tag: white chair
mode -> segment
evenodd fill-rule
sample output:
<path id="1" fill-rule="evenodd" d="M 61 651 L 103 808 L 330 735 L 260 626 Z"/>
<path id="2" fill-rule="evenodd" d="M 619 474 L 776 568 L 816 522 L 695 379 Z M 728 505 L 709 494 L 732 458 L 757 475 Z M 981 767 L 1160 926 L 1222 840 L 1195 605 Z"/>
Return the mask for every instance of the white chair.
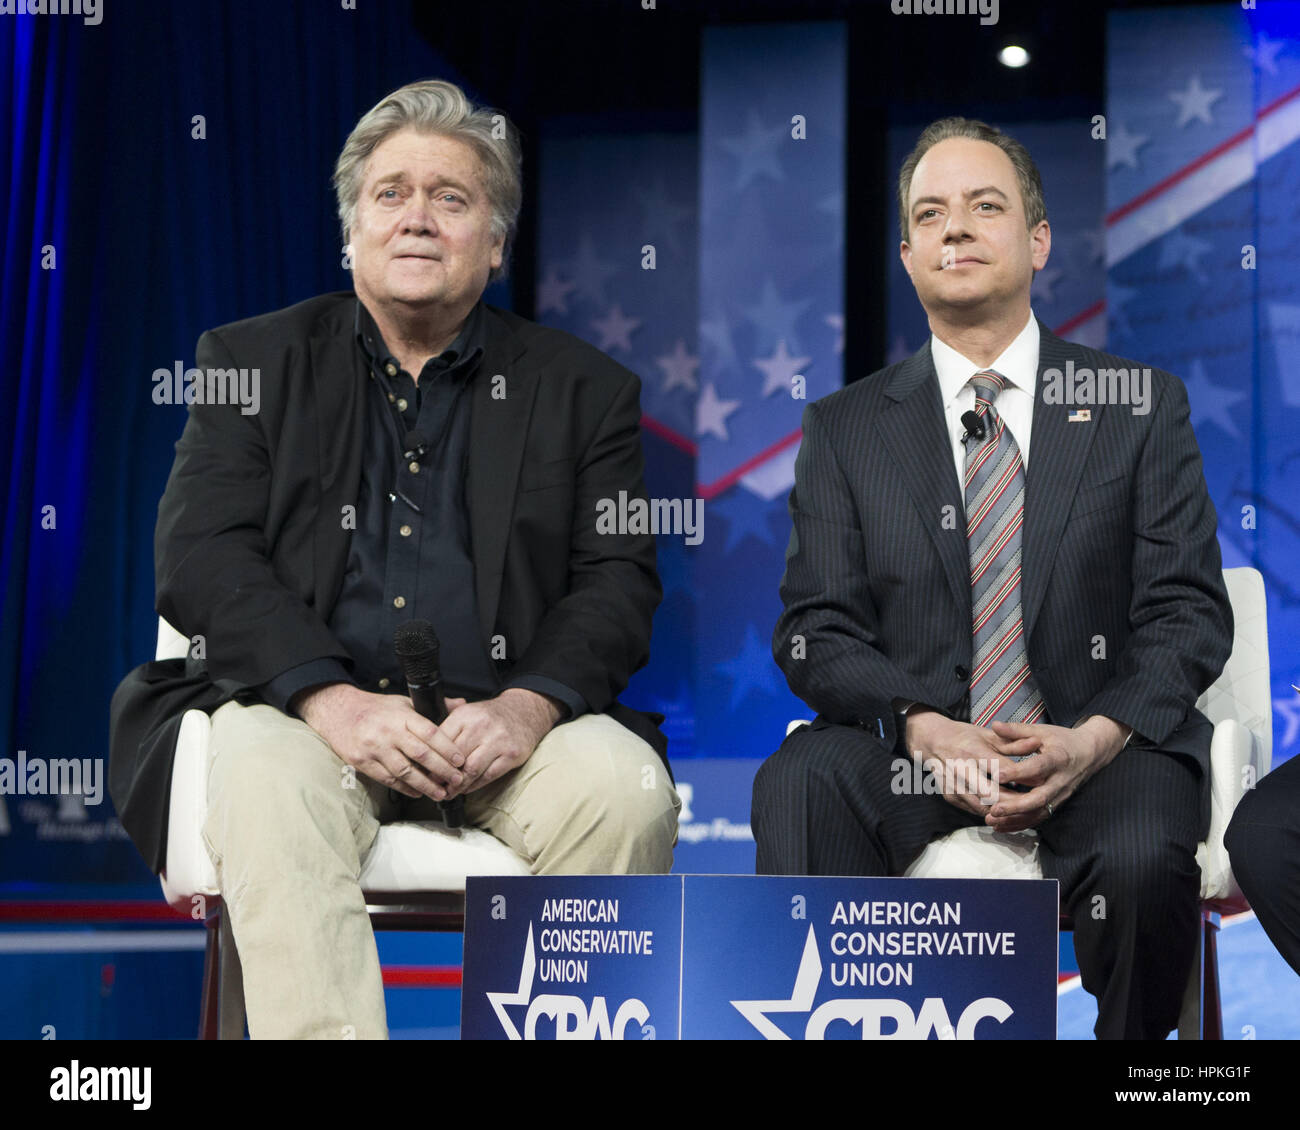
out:
<path id="1" fill-rule="evenodd" d="M 1265 595 L 1261 573 L 1252 568 L 1225 569 L 1224 578 L 1234 615 L 1234 639 L 1231 655 L 1220 677 L 1196 703 L 1214 725 L 1211 749 L 1211 821 L 1206 840 L 1198 847 L 1197 861 L 1201 868 L 1202 931 L 1179 1022 L 1179 1039 L 1222 1039 L 1222 1024 L 1218 984 L 1216 938 L 1221 914 L 1249 909 L 1234 878 L 1223 839 L 1228 824 L 1245 791 L 1271 768 L 1272 720 Z M 982 827 L 968 827 L 931 842 L 904 873 L 909 878 L 1042 878 L 1035 833 L 1001 834 Z M 808 722 L 796 719 L 787 726 L 787 734 Z M 1068 919 L 1063 917 L 1062 928 L 1071 928 Z"/>
<path id="2" fill-rule="evenodd" d="M 188 916 L 203 917 L 208 928 L 199 1038 L 243 1038 L 244 1022 L 242 979 L 227 916 L 223 915 L 216 872 L 202 842 L 201 830 L 206 817 L 210 719 L 202 710 L 188 710 L 183 716 L 175 750 L 170 798 L 166 865 L 160 876 L 167 903 Z M 457 834 L 446 831 L 440 823 L 400 822 L 383 825 L 363 865 L 360 881 L 374 929 L 463 930 L 465 879 L 471 875 L 529 875 L 529 865 L 506 845 L 483 830 L 466 827 Z M 184 658 L 191 642 L 160 617 L 156 658 Z"/>

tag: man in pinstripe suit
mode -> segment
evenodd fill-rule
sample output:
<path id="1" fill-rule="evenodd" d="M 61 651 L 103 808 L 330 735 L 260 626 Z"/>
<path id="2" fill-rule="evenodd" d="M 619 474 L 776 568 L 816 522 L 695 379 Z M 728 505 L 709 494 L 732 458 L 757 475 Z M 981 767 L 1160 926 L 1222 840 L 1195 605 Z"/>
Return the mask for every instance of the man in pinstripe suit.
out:
<path id="1" fill-rule="evenodd" d="M 1163 1038 L 1174 1027 L 1194 951 L 1200 890 L 1195 848 L 1207 827 L 1210 724 L 1193 705 L 1226 663 L 1233 631 L 1210 503 L 1183 384 L 1174 376 L 1058 339 L 1030 311 L 1031 282 L 1051 251 L 1039 173 L 1024 146 L 981 122 L 947 118 L 926 129 L 900 172 L 901 256 L 929 318 L 933 338 L 916 354 L 807 407 L 790 506 L 793 522 L 773 649 L 793 691 L 819 713 L 813 724 L 791 734 L 757 774 L 752 813 L 759 873 L 900 875 L 929 840 L 967 825 L 1037 833 L 1044 874 L 1060 881 L 1084 985 L 1099 1001 L 1098 1038 Z M 900 791 L 894 760 L 909 755 L 935 773 L 943 792 Z M 1123 369 L 1125 403 L 1105 402 L 1106 385 L 1083 390 L 1082 374 Z"/>

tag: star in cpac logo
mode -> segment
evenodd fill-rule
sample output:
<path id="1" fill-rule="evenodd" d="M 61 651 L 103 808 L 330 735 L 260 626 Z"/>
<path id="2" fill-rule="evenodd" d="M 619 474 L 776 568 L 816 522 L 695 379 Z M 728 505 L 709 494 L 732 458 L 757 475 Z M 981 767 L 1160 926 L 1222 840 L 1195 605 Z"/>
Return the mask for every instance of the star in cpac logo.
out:
<path id="1" fill-rule="evenodd" d="M 784 1000 L 734 1000 L 730 1002 L 766 1040 L 790 1040 L 790 1036 L 770 1018 L 769 1014 L 789 1013 L 807 1015 L 804 1038 L 811 1040 L 825 1039 L 827 1027 L 836 1022 L 861 1025 L 862 1039 L 927 1039 L 932 1031 L 941 1039 L 972 1040 L 978 1021 L 988 1018 L 1003 1023 L 1013 1014 L 1012 1008 L 999 998 L 985 997 L 973 1001 L 962 1013 L 954 1030 L 942 998 L 926 998 L 917 1015 L 905 1001 L 880 998 L 853 998 L 829 1000 L 813 1008 L 823 969 L 814 928 L 810 925 L 791 996 Z M 884 1031 L 882 1025 L 886 1020 L 894 1022 L 892 1030 Z"/>
<path id="2" fill-rule="evenodd" d="M 489 991 L 485 994 L 509 1040 L 533 1040 L 537 1038 L 538 1022 L 545 1019 L 553 1022 L 555 1040 L 627 1039 L 627 1026 L 634 1025 L 632 1039 L 653 1038 L 653 1026 L 648 1026 L 649 1010 L 640 999 L 628 999 L 617 1009 L 611 1023 L 605 996 L 595 996 L 589 1005 L 580 997 L 564 994 L 543 994 L 533 998 L 532 993 L 536 964 L 533 929 L 530 923 L 517 989 L 513 992 Z M 527 1006 L 522 1034 L 508 1012 L 507 1008 Z"/>

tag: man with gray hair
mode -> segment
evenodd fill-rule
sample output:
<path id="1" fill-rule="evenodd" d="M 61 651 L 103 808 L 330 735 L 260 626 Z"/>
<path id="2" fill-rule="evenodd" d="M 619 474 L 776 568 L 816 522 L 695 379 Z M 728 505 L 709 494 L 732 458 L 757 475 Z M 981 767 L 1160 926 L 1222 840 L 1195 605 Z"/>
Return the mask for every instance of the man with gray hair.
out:
<path id="1" fill-rule="evenodd" d="M 472 105 L 454 84 L 426 80 L 396 90 L 363 116 L 345 143 L 333 179 L 355 287 L 203 333 L 197 365 L 260 367 L 264 378 L 261 412 L 249 417 L 233 406 L 193 404 L 159 510 L 155 549 L 158 612 L 188 637 L 203 636 L 205 659 L 148 663 L 130 674 L 114 696 L 111 789 L 124 824 L 156 871 L 164 864 L 167 784 L 177 715 L 195 705 L 212 713 L 209 813 L 204 830 L 242 962 L 249 1027 L 253 1037 L 382 1037 L 387 1034 L 379 961 L 357 877 L 382 822 L 435 816 L 439 803 L 462 798 L 466 820 L 506 842 L 538 873 L 661 873 L 670 870 L 679 807 L 656 718 L 623 707 L 616 699 L 648 657 L 651 616 L 661 597 L 652 537 L 597 528 L 598 502 L 613 497 L 644 498 L 638 378 L 583 341 L 483 303 L 484 287 L 505 271 L 520 204 L 520 150 L 505 116 Z M 393 647 L 394 630 L 415 618 L 436 626 L 450 714 L 437 726 L 413 709 Z"/>

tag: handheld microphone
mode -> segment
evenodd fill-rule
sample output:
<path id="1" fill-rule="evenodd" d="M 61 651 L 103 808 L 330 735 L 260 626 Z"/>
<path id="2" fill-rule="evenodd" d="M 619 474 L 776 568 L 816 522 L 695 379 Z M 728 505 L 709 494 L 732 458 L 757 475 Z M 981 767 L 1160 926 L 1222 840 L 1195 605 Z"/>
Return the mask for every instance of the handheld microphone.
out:
<path id="1" fill-rule="evenodd" d="M 439 642 L 433 627 L 427 620 L 414 620 L 398 625 L 394 637 L 394 650 L 405 677 L 412 705 L 419 714 L 438 725 L 445 721 L 448 713 L 441 681 L 439 657 Z M 446 826 L 451 829 L 459 829 L 465 824 L 463 795 L 439 802 Z"/>
<path id="2" fill-rule="evenodd" d="M 963 444 L 969 437 L 981 442 L 985 439 L 986 431 L 984 422 L 976 411 L 972 410 L 963 413 L 960 419 L 967 432 L 962 436 Z"/>

